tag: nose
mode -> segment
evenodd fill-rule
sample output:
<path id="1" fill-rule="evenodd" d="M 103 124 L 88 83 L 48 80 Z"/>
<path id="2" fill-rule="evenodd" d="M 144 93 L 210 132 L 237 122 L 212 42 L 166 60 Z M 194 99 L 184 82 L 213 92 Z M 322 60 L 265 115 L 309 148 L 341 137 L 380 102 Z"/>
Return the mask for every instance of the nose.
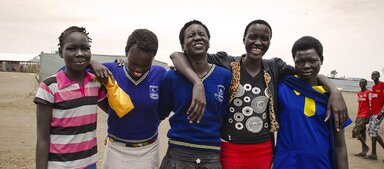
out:
<path id="1" fill-rule="evenodd" d="M 84 52 L 80 49 L 79 48 L 76 52 L 75 56 L 80 57 L 84 56 Z"/>
<path id="2" fill-rule="evenodd" d="M 200 40 L 202 39 L 200 35 L 196 35 L 195 37 L 194 35 L 194 39 L 195 41 Z"/>
<path id="3" fill-rule="evenodd" d="M 256 38 L 255 42 L 254 43 L 254 44 L 259 45 L 261 45 L 261 39 L 260 38 Z"/>

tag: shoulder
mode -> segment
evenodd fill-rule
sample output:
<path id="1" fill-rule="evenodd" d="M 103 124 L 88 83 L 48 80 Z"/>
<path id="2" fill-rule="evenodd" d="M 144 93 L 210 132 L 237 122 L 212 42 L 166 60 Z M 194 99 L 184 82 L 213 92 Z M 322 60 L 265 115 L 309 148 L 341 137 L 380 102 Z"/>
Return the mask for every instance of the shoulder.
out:
<path id="1" fill-rule="evenodd" d="M 52 84 L 57 83 L 57 73 L 55 74 L 50 76 L 45 78 L 45 79 L 41 81 L 41 84 L 45 84 L 46 86 L 50 86 Z"/>
<path id="2" fill-rule="evenodd" d="M 151 71 L 153 71 L 161 73 L 165 73 L 166 71 L 167 70 L 163 67 L 158 65 L 152 65 L 151 67 Z"/>
<path id="3" fill-rule="evenodd" d="M 215 68 L 214 69 L 216 70 L 213 70 L 219 73 L 222 74 L 229 76 L 231 76 L 231 72 L 229 70 L 219 66 L 215 65 L 214 64 Z"/>
<path id="4" fill-rule="evenodd" d="M 103 63 L 103 65 L 109 69 L 113 69 L 119 67 L 118 64 L 119 63 L 113 62 L 106 62 L 108 63 Z"/>

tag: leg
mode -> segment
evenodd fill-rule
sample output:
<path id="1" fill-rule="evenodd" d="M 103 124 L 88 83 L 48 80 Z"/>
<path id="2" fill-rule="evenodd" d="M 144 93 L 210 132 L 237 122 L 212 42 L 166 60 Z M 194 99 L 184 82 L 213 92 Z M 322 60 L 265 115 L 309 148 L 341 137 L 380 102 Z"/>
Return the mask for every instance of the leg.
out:
<path id="1" fill-rule="evenodd" d="M 382 147 L 384 150 L 384 143 L 382 137 L 380 135 L 377 137 L 377 141 Z"/>
<path id="2" fill-rule="evenodd" d="M 376 149 L 376 147 L 377 137 L 372 137 L 372 148 L 371 155 L 366 156 L 366 159 L 375 160 L 377 160 L 377 157 L 376 152 L 377 154 Z"/>

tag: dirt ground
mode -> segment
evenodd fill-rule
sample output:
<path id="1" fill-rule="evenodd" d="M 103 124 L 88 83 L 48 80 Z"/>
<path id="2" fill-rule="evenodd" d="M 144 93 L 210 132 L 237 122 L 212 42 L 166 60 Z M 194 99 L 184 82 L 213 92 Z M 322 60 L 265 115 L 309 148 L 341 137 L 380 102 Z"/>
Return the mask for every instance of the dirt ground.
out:
<path id="1" fill-rule="evenodd" d="M 18 73 L 0 72 L 0 169 L 11 169 L 15 168 L 20 169 L 27 169 L 34 168 L 36 133 L 36 127 L 35 106 L 32 101 L 36 92 L 35 90 L 38 84 L 35 78 L 35 74 L 25 73 Z M 375 161 L 372 161 L 353 156 L 354 153 L 358 153 L 361 148 L 359 142 L 351 137 L 352 125 L 346 128 L 346 137 L 349 160 L 349 165 L 351 169 L 378 169 L 384 167 L 384 151 L 378 144 L 378 152 L 379 160 Z M 102 157 L 104 152 L 103 139 L 106 135 L 106 121 L 107 115 L 100 110 L 98 116 L 98 124 L 97 128 L 99 152 L 99 159 L 98 166 L 100 166 Z M 356 93 L 343 93 L 348 106 L 350 116 L 354 121 L 357 107 Z M 168 122 L 164 121 L 160 127 L 160 153 L 161 159 L 164 155 L 167 147 L 167 142 L 166 133 L 169 127 Z M 384 136 L 384 130 L 382 127 L 381 136 Z M 370 140 L 368 142 L 370 145 Z"/>

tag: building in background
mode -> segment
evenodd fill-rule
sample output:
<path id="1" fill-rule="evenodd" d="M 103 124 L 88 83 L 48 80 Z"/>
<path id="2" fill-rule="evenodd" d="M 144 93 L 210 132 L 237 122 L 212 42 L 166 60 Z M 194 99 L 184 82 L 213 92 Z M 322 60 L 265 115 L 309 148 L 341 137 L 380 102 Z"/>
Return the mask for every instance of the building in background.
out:
<path id="1" fill-rule="evenodd" d="M 0 53 L 0 71 L 7 72 L 12 72 L 10 71 L 17 72 L 24 72 L 35 73 L 39 72 L 39 61 L 40 59 L 38 54 L 29 54 L 9 53 Z"/>

